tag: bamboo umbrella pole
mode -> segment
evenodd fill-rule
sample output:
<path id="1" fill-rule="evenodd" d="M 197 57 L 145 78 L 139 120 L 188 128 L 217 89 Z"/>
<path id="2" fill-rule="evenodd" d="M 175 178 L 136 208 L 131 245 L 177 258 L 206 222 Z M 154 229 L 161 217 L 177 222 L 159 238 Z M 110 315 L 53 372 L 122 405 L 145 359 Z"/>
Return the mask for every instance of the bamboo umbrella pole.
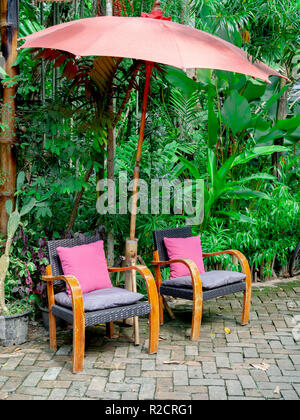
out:
<path id="1" fill-rule="evenodd" d="M 135 240 L 136 220 L 137 206 L 138 196 L 138 192 L 140 165 L 145 127 L 147 106 L 150 88 L 150 83 L 151 75 L 153 68 L 153 63 L 147 62 L 146 65 L 146 77 L 143 100 L 141 120 L 140 127 L 138 143 L 136 157 L 136 161 L 134 171 L 133 186 L 133 190 L 131 206 L 131 211 L 130 234 L 130 240 Z"/>
<path id="2" fill-rule="evenodd" d="M 147 61 L 146 66 L 146 78 L 144 90 L 141 119 L 135 166 L 134 170 L 133 187 L 131 206 L 130 236 L 126 239 L 125 250 L 125 261 L 126 265 L 135 265 L 137 260 L 137 239 L 135 238 L 138 192 L 140 165 L 144 135 L 148 100 L 150 88 L 150 81 L 153 68 L 153 63 Z M 125 289 L 135 292 L 137 291 L 136 276 L 135 269 L 126 274 L 125 279 Z M 139 326 L 138 319 L 136 316 L 135 318 L 127 320 L 128 324 L 133 322 L 134 328 L 134 337 L 135 345 L 140 345 L 139 336 Z"/>

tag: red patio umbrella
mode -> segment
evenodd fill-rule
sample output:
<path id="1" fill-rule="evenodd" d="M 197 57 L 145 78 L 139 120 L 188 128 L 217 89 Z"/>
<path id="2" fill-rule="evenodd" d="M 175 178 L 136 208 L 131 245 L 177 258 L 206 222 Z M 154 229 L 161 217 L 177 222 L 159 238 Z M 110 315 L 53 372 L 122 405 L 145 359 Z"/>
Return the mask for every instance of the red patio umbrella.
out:
<path id="1" fill-rule="evenodd" d="M 141 157 L 150 80 L 154 62 L 172 66 L 183 69 L 196 68 L 216 69 L 240 73 L 269 82 L 268 77 L 272 75 L 283 77 L 281 74 L 259 61 L 252 62 L 245 51 L 214 35 L 169 20 L 172 18 L 164 17 L 160 8 L 160 1 L 155 1 L 151 14 L 142 13 L 142 17 L 112 17 L 108 16 L 87 18 L 56 25 L 25 37 L 25 42 L 21 48 L 39 48 L 56 49 L 69 52 L 77 56 L 107 56 L 137 59 L 146 61 L 146 76 L 139 136 L 135 167 L 129 242 L 133 258 L 135 258 L 137 249 L 135 236 L 139 173 L 139 165 Z"/>

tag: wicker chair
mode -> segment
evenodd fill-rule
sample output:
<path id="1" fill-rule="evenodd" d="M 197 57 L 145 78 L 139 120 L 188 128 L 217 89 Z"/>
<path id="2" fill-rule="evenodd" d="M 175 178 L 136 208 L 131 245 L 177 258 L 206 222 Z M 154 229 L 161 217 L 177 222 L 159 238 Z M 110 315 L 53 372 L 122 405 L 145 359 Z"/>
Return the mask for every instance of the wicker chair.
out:
<path id="1" fill-rule="evenodd" d="M 153 231 L 155 250 L 153 254 L 153 260 L 152 264 L 154 265 L 156 282 L 159 300 L 160 324 L 164 324 L 163 313 L 163 305 L 172 317 L 173 315 L 164 298 L 164 295 L 186 299 L 193 301 L 193 309 L 191 335 L 190 336 L 191 340 L 195 340 L 199 337 L 202 315 L 203 301 L 242 291 L 244 292 L 243 310 L 242 317 L 242 325 L 248 324 L 251 300 L 251 275 L 248 262 L 244 255 L 240 252 L 236 250 L 228 250 L 210 253 L 203 253 L 203 257 L 208 257 L 225 254 L 230 254 L 237 258 L 242 267 L 242 271 L 245 275 L 245 279 L 234 283 L 211 289 L 202 289 L 201 277 L 196 265 L 192 260 L 188 259 L 169 260 L 167 250 L 164 243 L 164 237 L 173 238 L 184 238 L 192 236 L 192 232 L 190 227 L 182 227 L 178 228 Z M 161 273 L 161 269 L 164 269 L 174 262 L 178 262 L 186 265 L 189 269 L 192 281 L 192 288 L 170 286 L 162 284 Z"/>
<path id="2" fill-rule="evenodd" d="M 85 327 L 105 323 L 108 336 L 111 338 L 113 334 L 113 322 L 118 320 L 145 315 L 149 314 L 149 353 L 156 353 L 158 345 L 159 323 L 158 297 L 155 282 L 150 270 L 146 267 L 141 265 L 126 267 L 109 267 L 108 272 L 123 272 L 127 270 L 136 270 L 141 274 L 146 284 L 148 296 L 148 301 L 144 301 L 129 305 L 88 312 L 84 311 L 83 299 L 80 286 L 78 281 L 74 276 L 68 275 L 64 275 L 56 249 L 60 246 L 69 247 L 91 243 L 100 239 L 98 235 L 89 237 L 50 241 L 48 243 L 48 247 L 50 264 L 46 270 L 46 275 L 41 278 L 47 282 L 47 288 L 49 312 L 49 324 L 50 348 L 56 350 L 57 346 L 56 339 L 56 326 L 55 317 L 61 318 L 69 323 L 73 323 L 73 353 L 72 360 L 74 373 L 82 370 L 83 366 L 85 342 Z M 62 284 L 65 286 L 66 282 L 70 288 L 72 297 L 72 310 L 59 305 L 55 302 L 54 285 Z"/>

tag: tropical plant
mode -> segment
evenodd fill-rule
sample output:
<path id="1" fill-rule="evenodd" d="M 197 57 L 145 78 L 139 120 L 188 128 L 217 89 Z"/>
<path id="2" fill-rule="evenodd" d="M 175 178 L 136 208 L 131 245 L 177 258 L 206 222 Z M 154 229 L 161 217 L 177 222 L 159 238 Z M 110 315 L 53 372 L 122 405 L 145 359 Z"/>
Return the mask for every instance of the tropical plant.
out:
<path id="1" fill-rule="evenodd" d="M 7 229 L 7 237 L 5 246 L 5 250 L 0 259 L 0 315 L 4 314 L 8 312 L 8 308 L 5 301 L 5 282 L 10 263 L 10 259 L 11 249 L 13 245 L 13 241 L 15 234 L 21 223 L 21 218 L 30 212 L 36 204 L 36 200 L 33 198 L 23 204 L 19 212 L 19 201 L 17 197 L 15 206 L 15 210 L 13 210 L 13 204 L 11 200 L 6 201 L 6 209 L 9 216 L 8 224 Z M 20 191 L 24 183 L 25 177 L 25 172 L 20 172 L 17 178 L 17 190 Z"/>

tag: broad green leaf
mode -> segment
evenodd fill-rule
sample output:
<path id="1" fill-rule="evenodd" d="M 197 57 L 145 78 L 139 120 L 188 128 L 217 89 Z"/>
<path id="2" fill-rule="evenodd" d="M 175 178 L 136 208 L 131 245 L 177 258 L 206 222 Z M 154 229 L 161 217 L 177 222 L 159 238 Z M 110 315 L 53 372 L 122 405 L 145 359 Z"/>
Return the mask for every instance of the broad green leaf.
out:
<path id="1" fill-rule="evenodd" d="M 209 174 L 212 186 L 214 186 L 216 182 L 217 178 L 216 159 L 216 157 L 213 150 L 209 149 L 208 150 L 208 174 Z"/>
<path id="2" fill-rule="evenodd" d="M 266 83 L 254 80 L 248 80 L 245 88 L 242 94 L 248 101 L 252 101 L 252 100 L 261 98 L 264 93 L 266 89 Z"/>
<path id="3" fill-rule="evenodd" d="M 234 184 L 242 184 L 253 180 L 260 179 L 276 180 L 276 177 L 272 175 L 264 173 L 257 173 L 245 178 L 242 178 L 236 181 L 234 181 Z"/>
<path id="4" fill-rule="evenodd" d="M 283 152 L 288 150 L 286 147 L 282 146 L 262 146 L 260 147 L 256 147 L 237 156 L 235 158 L 231 166 L 232 167 L 242 164 L 246 163 L 251 160 L 259 156 L 264 155 L 268 155 L 277 152 Z"/>
<path id="5" fill-rule="evenodd" d="M 197 81 L 205 85 L 211 85 L 212 83 L 212 74 L 213 70 L 209 69 L 198 69 L 196 70 L 197 74 Z"/>
<path id="6" fill-rule="evenodd" d="M 249 189 L 245 187 L 238 188 L 234 187 L 229 187 L 224 189 L 224 194 L 225 194 L 231 198 L 240 199 L 241 199 L 261 198 L 271 200 L 270 196 L 265 193 L 261 191 L 257 191 Z"/>
<path id="7" fill-rule="evenodd" d="M 276 128 L 280 130 L 293 131 L 299 127 L 300 125 L 300 114 L 294 117 L 281 120 L 278 120 L 275 125 Z"/>
<path id="8" fill-rule="evenodd" d="M 298 127 L 293 131 L 288 133 L 287 137 L 293 139 L 295 139 L 299 141 L 300 135 L 300 126 Z"/>
<path id="9" fill-rule="evenodd" d="M 285 133 L 284 131 L 273 128 L 268 133 L 260 136 L 256 137 L 256 142 L 259 143 L 265 143 L 270 141 L 274 141 L 275 139 L 284 137 Z"/>
<path id="10" fill-rule="evenodd" d="M 231 169 L 233 161 L 235 160 L 235 156 L 233 155 L 226 160 L 218 171 L 218 178 L 219 180 L 223 180 L 224 183 L 225 181 L 227 176 L 230 169 Z"/>
<path id="11" fill-rule="evenodd" d="M 23 205 L 23 206 L 20 212 L 20 216 L 23 216 L 30 212 L 32 210 L 36 203 L 36 199 L 35 198 L 31 198 L 29 202 L 27 204 Z"/>
<path id="12" fill-rule="evenodd" d="M 19 191 L 23 187 L 25 179 L 25 172 L 22 171 L 18 173 L 16 184 L 17 184 L 17 190 Z"/>
<path id="13" fill-rule="evenodd" d="M 179 156 L 179 159 L 185 166 L 189 171 L 194 178 L 195 179 L 200 179 L 201 177 L 201 175 L 198 170 L 196 166 L 190 161 L 189 161 L 185 158 L 181 156 Z"/>
<path id="14" fill-rule="evenodd" d="M 166 66 L 167 67 L 166 76 L 167 80 L 172 84 L 178 88 L 183 91 L 183 93 L 189 96 L 195 92 L 198 88 L 199 87 L 197 83 L 186 75 L 186 74 L 183 70 L 172 67 Z"/>
<path id="15" fill-rule="evenodd" d="M 216 211 L 216 214 L 220 214 L 225 215 L 234 219 L 238 221 L 243 223 L 247 223 L 256 224 L 257 222 L 248 216 L 245 215 L 237 212 L 231 211 Z"/>
<path id="16" fill-rule="evenodd" d="M 270 122 L 265 120 L 261 115 L 259 115 L 252 118 L 251 122 L 248 127 L 251 127 L 257 130 L 257 131 L 260 130 L 261 132 L 265 132 L 271 127 L 271 123 Z"/>
<path id="17" fill-rule="evenodd" d="M 264 112 L 268 111 L 271 107 L 273 105 L 277 102 L 277 101 L 289 87 L 288 84 L 281 89 L 279 93 L 272 96 L 271 97 L 266 103 L 264 107 Z"/>
<path id="18" fill-rule="evenodd" d="M 246 99 L 239 94 L 236 90 L 233 90 L 230 95 L 225 101 L 222 110 L 221 114 L 224 122 L 230 127 L 234 134 L 236 134 L 242 130 L 247 127 L 251 120 L 251 114 L 250 107 Z"/>
<path id="19" fill-rule="evenodd" d="M 13 203 L 12 200 L 7 200 L 5 203 L 5 207 L 8 214 L 9 215 L 11 215 L 13 207 Z"/>
<path id="20" fill-rule="evenodd" d="M 8 236 L 12 238 L 15 234 L 18 228 L 20 221 L 20 214 L 16 211 L 14 211 L 10 216 L 8 221 L 7 228 L 7 232 Z"/>

